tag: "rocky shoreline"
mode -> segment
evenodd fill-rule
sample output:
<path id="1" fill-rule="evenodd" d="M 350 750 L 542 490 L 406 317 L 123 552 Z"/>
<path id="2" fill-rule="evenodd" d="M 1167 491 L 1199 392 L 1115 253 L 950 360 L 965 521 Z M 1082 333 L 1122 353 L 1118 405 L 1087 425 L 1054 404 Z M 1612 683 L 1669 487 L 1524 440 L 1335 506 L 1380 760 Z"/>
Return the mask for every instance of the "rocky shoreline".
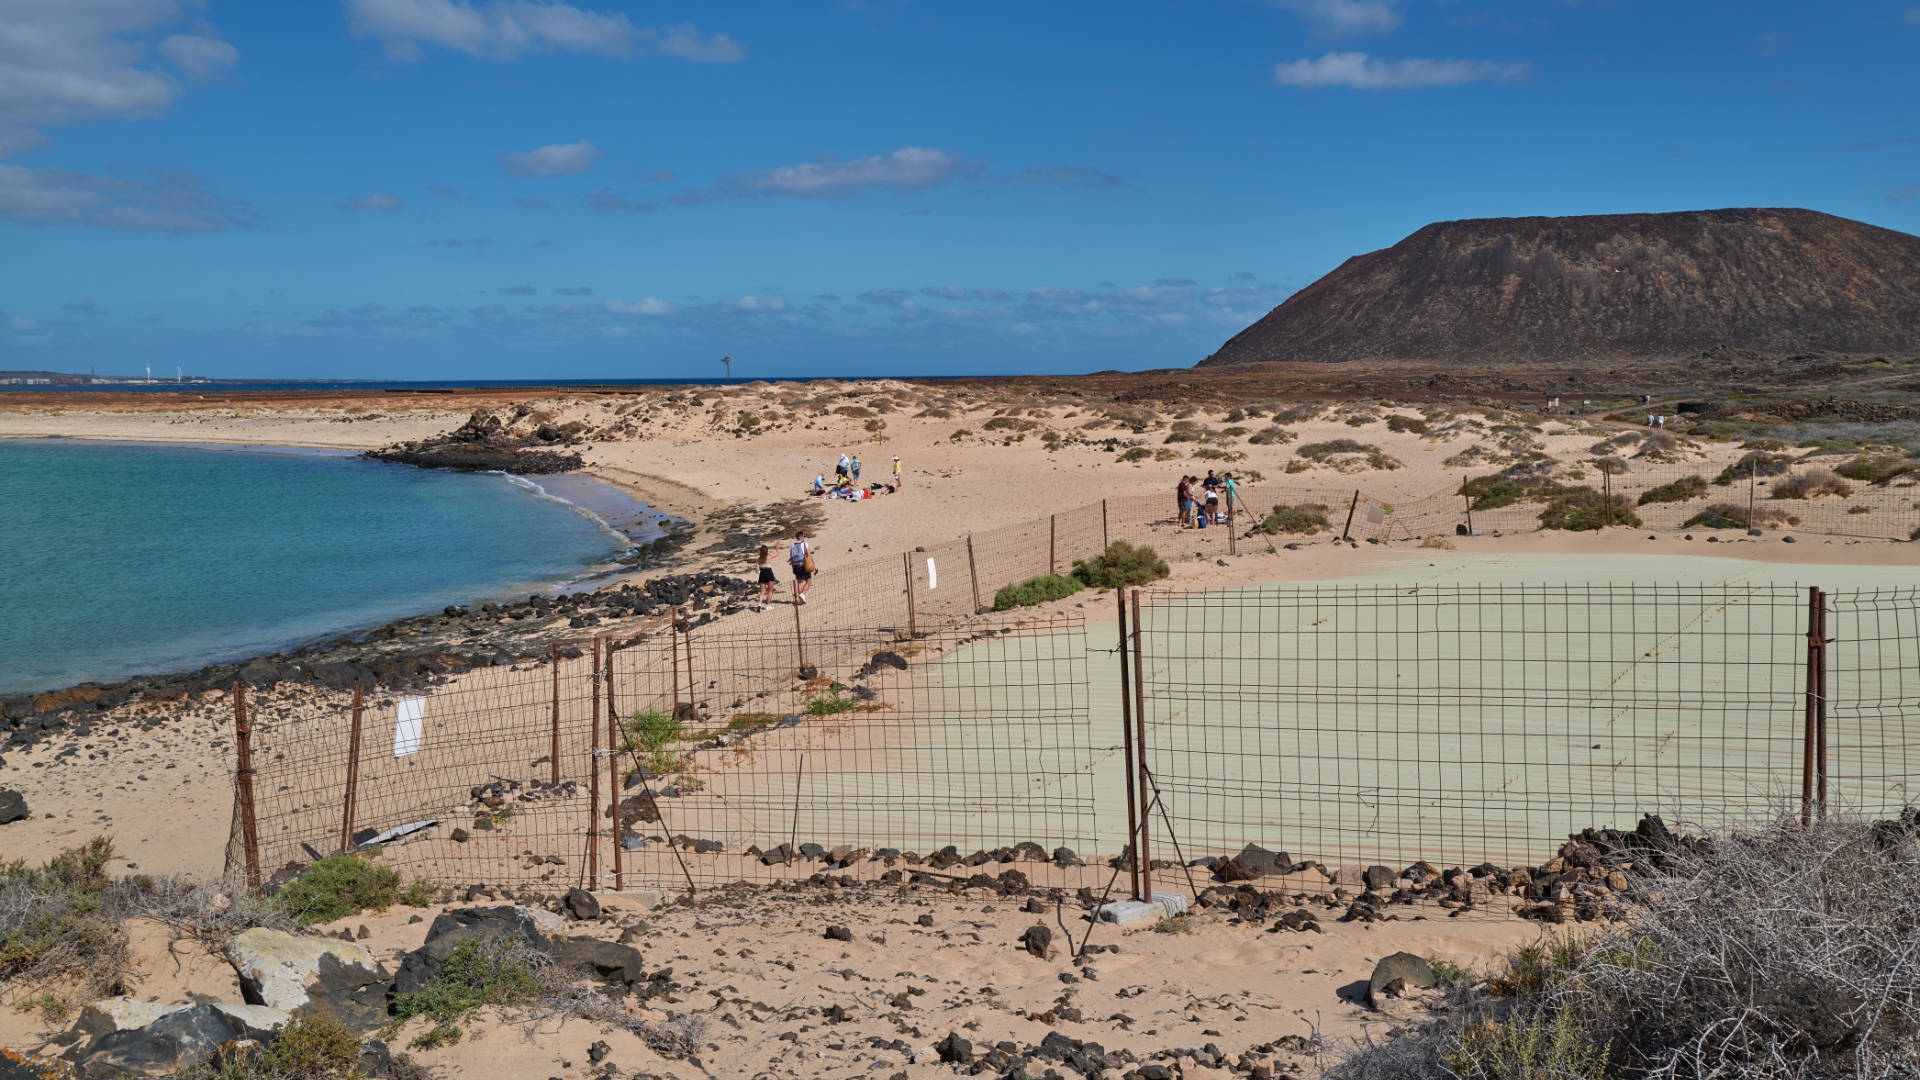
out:
<path id="1" fill-rule="evenodd" d="M 437 613 L 399 620 L 371 630 L 336 635 L 300 648 L 180 673 L 138 676 L 112 683 L 87 682 L 62 689 L 0 699 L 0 718 L 5 724 L 4 749 L 23 749 L 128 703 L 173 701 L 232 686 L 265 687 L 288 681 L 342 691 L 357 685 L 412 688 L 474 669 L 546 657 L 560 643 L 563 657 L 579 656 L 577 643 L 599 626 L 621 620 L 664 615 L 671 606 L 687 606 L 695 612 L 695 626 L 738 610 L 757 587 L 735 575 L 695 571 L 590 592 L 485 604 L 472 608 L 450 606 Z"/>
<path id="2" fill-rule="evenodd" d="M 583 425 L 542 423 L 529 434 L 517 434 L 497 416 L 477 410 L 458 428 L 444 434 L 364 452 L 362 456 L 373 460 L 455 471 L 498 471 L 524 475 L 542 475 L 581 470 L 585 461 L 577 451 L 553 448 L 575 445 Z"/>

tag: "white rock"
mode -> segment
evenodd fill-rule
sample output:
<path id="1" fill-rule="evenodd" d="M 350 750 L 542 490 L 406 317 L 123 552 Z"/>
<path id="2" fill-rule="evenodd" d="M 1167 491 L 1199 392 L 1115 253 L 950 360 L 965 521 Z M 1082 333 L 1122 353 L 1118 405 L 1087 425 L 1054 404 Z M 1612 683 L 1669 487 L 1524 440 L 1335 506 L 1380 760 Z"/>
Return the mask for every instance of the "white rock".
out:
<path id="1" fill-rule="evenodd" d="M 1111 902 L 1095 908 L 1095 917 L 1123 928 L 1148 924 L 1159 921 L 1167 913 L 1160 904 L 1127 900 Z"/>
<path id="2" fill-rule="evenodd" d="M 253 928 L 235 937 L 225 952 L 238 973 L 243 991 L 250 1002 L 293 1013 L 308 1003 L 308 989 L 317 977 L 322 956 L 333 955 L 343 966 L 364 968 L 370 981 L 378 966 L 371 952 L 363 945 L 331 938 L 297 935 L 266 928 Z"/>

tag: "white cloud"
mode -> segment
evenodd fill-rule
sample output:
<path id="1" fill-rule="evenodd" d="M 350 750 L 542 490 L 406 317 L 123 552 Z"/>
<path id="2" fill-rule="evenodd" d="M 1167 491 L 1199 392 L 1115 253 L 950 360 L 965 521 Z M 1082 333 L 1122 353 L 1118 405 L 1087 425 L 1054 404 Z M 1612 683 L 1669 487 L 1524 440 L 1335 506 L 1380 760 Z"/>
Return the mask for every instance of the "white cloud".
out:
<path id="1" fill-rule="evenodd" d="M 197 233 L 250 227 L 258 222 L 258 214 L 243 200 L 221 196 L 208 190 L 202 178 L 189 174 L 153 171 L 146 180 L 91 176 L 71 171 L 0 165 L 0 219 L 35 225 L 68 225 L 137 232 Z"/>
<path id="2" fill-rule="evenodd" d="M 585 173 L 604 157 L 604 153 L 587 141 L 583 140 L 571 144 L 543 146 L 530 151 L 504 154 L 502 159 L 507 172 L 515 176 L 541 176 L 574 175 Z"/>
<path id="3" fill-rule="evenodd" d="M 1309 21 L 1318 30 L 1327 34 L 1342 36 L 1370 33 L 1390 33 L 1405 21 L 1398 4 L 1389 0 L 1274 0 L 1276 6 L 1296 13 Z"/>
<path id="4" fill-rule="evenodd" d="M 200 7 L 198 0 L 8 0 L 0 17 L 0 157 L 44 145 L 43 128 L 101 120 L 122 120 L 155 115 L 172 105 L 182 91 L 180 79 L 152 62 L 155 51 L 191 78 L 200 78 L 231 66 L 238 54 L 204 25 L 155 43 L 155 36 L 174 28 Z"/>
<path id="5" fill-rule="evenodd" d="M 958 178 L 980 175 L 985 163 L 968 161 L 960 156 L 940 149 L 905 147 L 893 152 L 844 161 L 830 155 L 803 164 L 784 166 L 767 171 L 743 173 L 724 179 L 719 186 L 708 192 L 685 191 L 674 196 L 676 203 L 694 203 L 716 198 L 771 196 L 807 198 L 842 198 L 870 190 L 886 190 L 902 193 L 924 191 Z"/>
<path id="6" fill-rule="evenodd" d="M 668 27 L 636 27 L 624 13 L 603 13 L 549 0 L 499 0 L 478 4 L 462 0 L 344 0 L 351 34 L 379 41 L 393 59 L 410 62 L 422 58 L 422 46 L 435 46 L 490 60 L 511 60 L 528 53 L 583 52 L 612 57 L 666 55 L 697 62 L 733 62 L 744 58 L 744 49 L 726 34 L 709 34 L 687 24 Z"/>
<path id="7" fill-rule="evenodd" d="M 606 311 L 616 314 L 629 315 L 661 316 L 671 314 L 676 310 L 673 305 L 654 297 L 649 296 L 637 301 L 631 302 L 609 299 L 604 302 L 603 306 Z"/>
<path id="8" fill-rule="evenodd" d="M 238 52 L 232 45 L 216 37 L 185 34 L 176 34 L 163 38 L 158 51 L 189 79 L 202 82 L 216 77 L 237 64 Z"/>
<path id="9" fill-rule="evenodd" d="M 751 295 L 746 295 L 741 297 L 735 306 L 737 310 L 748 312 L 772 312 L 777 313 L 787 311 L 789 306 L 785 298 L 777 297 L 762 297 Z"/>
<path id="10" fill-rule="evenodd" d="M 339 205 L 340 209 L 355 211 L 395 212 L 405 208 L 404 200 L 392 193 L 383 191 L 373 191 L 366 194 L 352 197 Z"/>
<path id="11" fill-rule="evenodd" d="M 1316 59 L 1302 59 L 1276 65 L 1274 75 L 1277 84 L 1313 89 L 1340 87 L 1378 91 L 1436 87 L 1478 82 L 1513 82 L 1529 78 L 1534 71 L 1527 62 L 1508 62 L 1420 59 L 1389 61 L 1373 58 L 1362 52 L 1327 53 Z"/>

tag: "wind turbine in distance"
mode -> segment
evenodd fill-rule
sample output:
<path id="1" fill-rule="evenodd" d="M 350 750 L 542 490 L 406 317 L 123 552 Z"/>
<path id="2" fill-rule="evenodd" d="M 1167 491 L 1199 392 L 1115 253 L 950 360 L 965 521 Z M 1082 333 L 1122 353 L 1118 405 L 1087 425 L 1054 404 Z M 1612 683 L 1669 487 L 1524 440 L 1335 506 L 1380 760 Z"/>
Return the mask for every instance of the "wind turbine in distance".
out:
<path id="1" fill-rule="evenodd" d="M 727 380 L 729 384 L 731 381 L 731 365 L 732 361 L 730 355 L 722 358 L 721 362 L 726 366 L 727 372 Z"/>

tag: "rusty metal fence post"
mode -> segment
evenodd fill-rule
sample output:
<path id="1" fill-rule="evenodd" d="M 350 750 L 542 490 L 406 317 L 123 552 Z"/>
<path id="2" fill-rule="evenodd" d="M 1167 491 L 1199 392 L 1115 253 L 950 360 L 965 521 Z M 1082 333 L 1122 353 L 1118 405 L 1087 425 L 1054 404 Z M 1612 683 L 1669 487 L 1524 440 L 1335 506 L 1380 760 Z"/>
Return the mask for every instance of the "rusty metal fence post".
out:
<path id="1" fill-rule="evenodd" d="M 909 637 L 917 637 L 915 602 L 911 561 L 911 554 L 903 551 L 902 556 L 906 598 L 907 625 Z"/>
<path id="2" fill-rule="evenodd" d="M 601 666 L 601 640 L 597 636 L 592 639 L 590 677 L 591 721 L 589 743 L 589 814 L 587 876 L 586 888 L 593 889 L 598 886 L 598 864 L 600 775 L 597 744 L 600 736 L 601 704 L 598 688 Z"/>
<path id="3" fill-rule="evenodd" d="M 1350 529 L 1361 493 L 1357 488 L 1352 498 L 1340 540 L 1345 541 L 1349 539 Z"/>
<path id="4" fill-rule="evenodd" d="M 1048 572 L 1050 576 L 1055 574 L 1057 565 L 1056 556 L 1057 515 L 1049 514 L 1049 549 Z"/>
<path id="5" fill-rule="evenodd" d="M 1140 590 L 1136 588 L 1132 592 L 1134 695 L 1134 714 L 1139 815 L 1139 841 L 1135 860 L 1140 870 L 1140 886 L 1142 899 L 1151 900 L 1150 809 L 1150 793 L 1152 789 L 1147 762 L 1147 750 Z"/>
<path id="6" fill-rule="evenodd" d="M 604 646 L 608 752 L 607 759 L 610 829 L 612 841 L 613 885 L 615 892 L 623 888 L 622 831 L 619 815 L 620 787 L 619 767 L 622 742 L 620 735 L 621 726 L 617 710 L 613 683 L 614 661 L 614 643 L 609 637 Z"/>
<path id="7" fill-rule="evenodd" d="M 357 801 L 357 788 L 359 771 L 364 693 L 364 685 L 356 681 L 354 687 L 347 764 L 346 783 L 339 850 L 344 853 L 350 849 Z"/>
<path id="8" fill-rule="evenodd" d="M 1125 589 L 1115 589 L 1118 612 L 1116 623 L 1120 681 L 1123 747 L 1123 762 L 1127 799 L 1128 837 L 1126 849 L 1130 864 L 1129 882 L 1133 900 L 1146 900 L 1140 889 L 1140 866 L 1135 846 L 1139 833 L 1138 803 L 1136 791 L 1137 769 L 1137 751 L 1132 720 L 1131 688 L 1128 671 L 1129 651 L 1127 636 L 1127 603 Z"/>
<path id="9" fill-rule="evenodd" d="M 550 786 L 558 787 L 561 781 L 560 748 L 560 674 L 561 657 L 559 645 L 555 643 L 550 646 L 550 657 L 552 684 L 550 727 Z"/>
<path id="10" fill-rule="evenodd" d="M 1112 545 L 1109 538 L 1109 527 L 1108 504 L 1107 499 L 1102 499 L 1101 504 L 1102 530 L 1102 552 Z"/>
<path id="11" fill-rule="evenodd" d="M 797 649 L 797 667 L 796 671 L 799 677 L 806 678 L 807 664 L 800 606 L 796 596 L 796 601 L 793 606 L 796 649 Z"/>
<path id="12" fill-rule="evenodd" d="M 1814 621 L 1811 637 L 1815 718 L 1815 805 L 1819 817 L 1824 820 L 1827 814 L 1828 798 L 1828 743 L 1827 646 L 1831 643 L 1827 636 L 1826 601 L 1827 597 L 1823 590 L 1813 589 L 1814 602 L 1810 613 Z"/>
<path id="13" fill-rule="evenodd" d="M 1227 521 L 1230 555 L 1237 555 L 1237 531 L 1235 525 L 1235 517 L 1234 500 L 1230 496 L 1227 501 Z"/>
<path id="14" fill-rule="evenodd" d="M 251 721 L 246 710 L 244 686 L 237 680 L 233 686 L 236 741 L 236 794 L 240 812 L 245 870 L 249 888 L 257 890 L 262 882 L 257 831 L 251 746 Z"/>
<path id="15" fill-rule="evenodd" d="M 1823 597 L 1819 587 L 1809 587 L 1804 704 L 1802 782 L 1802 826 L 1810 825 L 1813 818 L 1817 778 L 1824 799 L 1824 727 L 1823 626 Z"/>
<path id="16" fill-rule="evenodd" d="M 672 686 L 670 715 L 676 719 L 680 716 L 679 644 L 678 640 L 679 606 L 672 606 L 669 613 L 669 649 L 670 653 Z M 798 607 L 796 603 L 796 628 L 798 624 Z M 804 653 L 801 661 L 804 667 Z"/>
<path id="17" fill-rule="evenodd" d="M 979 614 L 981 609 L 979 586 L 975 560 L 972 534 L 967 535 L 967 546 L 973 614 Z"/>

